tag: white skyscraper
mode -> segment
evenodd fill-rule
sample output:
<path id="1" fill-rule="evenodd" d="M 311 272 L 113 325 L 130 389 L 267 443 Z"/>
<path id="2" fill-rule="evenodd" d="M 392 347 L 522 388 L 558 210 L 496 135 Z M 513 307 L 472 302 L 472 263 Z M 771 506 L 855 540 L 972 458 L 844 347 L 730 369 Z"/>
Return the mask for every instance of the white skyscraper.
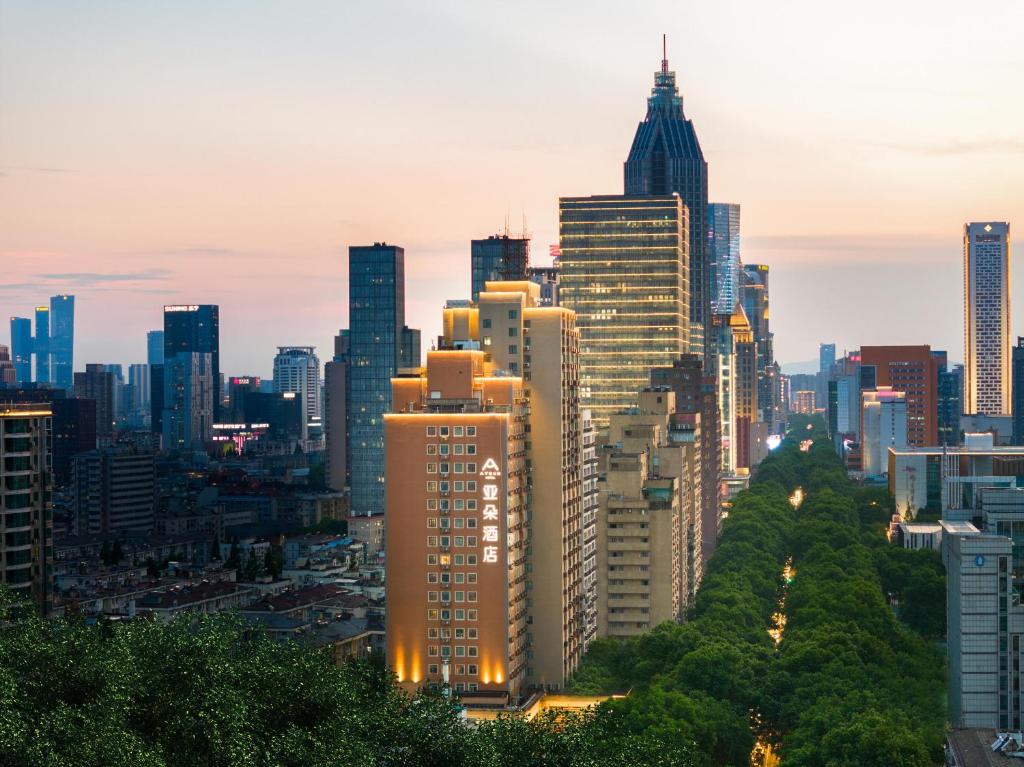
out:
<path id="1" fill-rule="evenodd" d="M 967 223 L 964 228 L 964 261 L 965 393 L 964 412 L 972 414 L 1005 415 L 1011 413 L 1009 259 L 1009 224 L 1004 222 Z"/>
<path id="2" fill-rule="evenodd" d="M 888 472 L 888 448 L 907 448 L 907 407 L 906 394 L 886 386 L 882 386 L 872 391 L 865 391 L 862 395 L 862 419 L 863 423 L 862 446 L 863 473 L 867 476 L 878 476 Z"/>
<path id="3" fill-rule="evenodd" d="M 303 439 L 308 439 L 311 425 L 318 429 L 321 423 L 320 362 L 315 353 L 315 347 L 280 346 L 274 361 L 273 384 L 275 393 L 293 392 L 302 397 L 302 410 L 304 414 L 303 429 Z"/>

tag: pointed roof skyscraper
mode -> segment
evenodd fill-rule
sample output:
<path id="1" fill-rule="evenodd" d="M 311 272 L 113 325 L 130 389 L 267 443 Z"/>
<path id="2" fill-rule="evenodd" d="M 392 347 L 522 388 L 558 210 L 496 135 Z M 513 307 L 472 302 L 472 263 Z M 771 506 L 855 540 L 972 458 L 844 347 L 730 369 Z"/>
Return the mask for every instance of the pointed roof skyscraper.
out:
<path id="1" fill-rule="evenodd" d="M 689 210 L 689 230 L 691 351 L 703 349 L 703 334 L 710 321 L 710 295 L 706 237 L 707 233 L 708 177 L 706 163 L 692 122 L 685 117 L 682 98 L 676 84 L 676 73 L 669 70 L 664 36 L 661 69 L 656 72 L 645 119 L 638 125 L 624 168 L 625 195 L 654 195 L 678 193 Z"/>

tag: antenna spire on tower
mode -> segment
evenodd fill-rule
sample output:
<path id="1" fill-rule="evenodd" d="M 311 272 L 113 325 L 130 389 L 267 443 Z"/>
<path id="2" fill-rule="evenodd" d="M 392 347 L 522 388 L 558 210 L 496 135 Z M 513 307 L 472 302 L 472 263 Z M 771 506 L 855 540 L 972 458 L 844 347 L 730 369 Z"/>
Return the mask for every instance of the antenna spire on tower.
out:
<path id="1" fill-rule="evenodd" d="M 663 54 L 661 70 L 663 74 L 668 74 L 667 46 L 667 35 L 663 33 Z"/>

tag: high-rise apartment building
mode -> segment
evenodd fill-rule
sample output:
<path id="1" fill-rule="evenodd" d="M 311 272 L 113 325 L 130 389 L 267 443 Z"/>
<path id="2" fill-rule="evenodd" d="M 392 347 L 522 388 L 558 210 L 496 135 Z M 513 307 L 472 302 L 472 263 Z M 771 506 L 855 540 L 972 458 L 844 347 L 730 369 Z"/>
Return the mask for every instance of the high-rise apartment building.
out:
<path id="1" fill-rule="evenodd" d="M 688 579 L 692 568 L 696 568 L 695 580 L 700 581 L 700 541 L 689 542 L 690 535 L 699 536 L 701 529 L 698 508 L 700 472 L 692 465 L 700 446 L 670 437 L 676 401 L 672 390 L 647 388 L 638 394 L 638 406 L 611 416 L 606 444 L 599 452 L 601 463 L 601 506 L 597 527 L 599 636 L 623 638 L 642 634 L 664 621 L 679 621 L 697 586 Z"/>
<path id="2" fill-rule="evenodd" d="M 349 248 L 349 363 L 346 414 L 348 426 L 348 444 L 346 459 L 351 498 L 351 513 L 359 517 L 384 513 L 384 414 L 392 411 L 391 380 L 406 362 L 418 366 L 420 349 L 411 347 L 418 334 L 405 326 L 404 248 L 377 242 L 373 246 L 353 246 Z"/>
<path id="3" fill-rule="evenodd" d="M 529 656 L 527 547 L 529 543 L 526 416 L 527 404 L 521 376 L 499 376 L 483 351 L 441 350 L 428 353 L 425 374 L 394 379 L 394 412 L 384 416 L 387 451 L 387 662 L 405 689 L 448 683 L 465 698 L 515 704 L 526 687 Z"/>
<path id="4" fill-rule="evenodd" d="M 880 476 L 888 471 L 889 466 L 888 455 L 889 448 L 901 449 L 908 447 L 908 437 L 909 409 L 906 393 L 887 386 L 880 386 L 874 390 L 862 392 L 862 465 L 865 476 Z"/>
<path id="5" fill-rule="evenodd" d="M 215 393 L 212 353 L 186 352 L 182 351 L 164 355 L 163 376 L 162 447 L 167 450 L 201 448 L 212 437 L 212 426 L 215 421 L 214 410 Z"/>
<path id="6" fill-rule="evenodd" d="M 86 365 L 86 371 L 74 373 L 74 392 L 76 397 L 94 400 L 96 404 L 96 438 L 102 441 L 112 439 L 115 429 L 115 375 L 108 371 L 106 365 L 90 363 Z"/>
<path id="7" fill-rule="evenodd" d="M 808 415 L 814 415 L 816 407 L 816 399 L 814 390 L 798 390 L 793 392 L 792 401 L 792 412 L 797 414 Z"/>
<path id="8" fill-rule="evenodd" d="M 506 233 L 471 241 L 471 282 L 472 300 L 476 302 L 487 281 L 522 281 L 528 279 L 529 255 L 530 240 L 526 237 L 513 237 Z"/>
<path id="9" fill-rule="evenodd" d="M 531 659 L 526 676 L 531 684 L 559 690 L 577 666 L 585 649 L 585 629 L 584 544 L 581 538 L 584 508 L 588 503 L 583 491 L 583 440 L 579 392 L 579 336 L 573 312 L 563 307 L 539 307 L 540 287 L 529 281 L 502 282 L 488 281 L 474 306 L 453 302 L 444 310 L 443 348 L 478 348 L 489 354 L 495 369 L 523 377 L 523 389 L 529 403 L 527 454 L 530 492 L 529 594 L 531 623 Z"/>
<path id="10" fill-rule="evenodd" d="M 154 455 L 150 452 L 120 447 L 105 447 L 74 456 L 72 460 L 71 499 L 74 532 L 79 535 L 128 532 L 147 533 L 153 530 L 154 494 Z"/>
<path id="11" fill-rule="evenodd" d="M 694 354 L 683 355 L 669 368 L 655 368 L 651 370 L 651 388 L 669 388 L 675 394 L 675 408 L 677 414 L 691 414 L 699 417 L 700 473 L 700 533 L 702 566 L 707 564 L 717 545 L 721 532 L 722 493 L 721 488 L 722 456 L 721 415 L 718 405 L 718 386 L 716 378 L 704 375 L 702 356 Z"/>
<path id="12" fill-rule="evenodd" d="M 303 426 L 303 439 L 309 439 L 311 426 L 318 431 L 322 428 L 322 419 L 320 393 L 321 384 L 320 375 L 320 362 L 314 347 L 279 346 L 273 365 L 273 387 L 275 393 L 294 392 L 301 400 L 304 417 Z"/>
<path id="13" fill-rule="evenodd" d="M 964 252 L 965 402 L 965 412 L 970 414 L 1009 415 L 1011 406 L 1010 353 L 1010 278 L 1009 273 L 1010 241 L 1009 224 L 1002 222 L 967 223 L 964 228 Z"/>
<path id="14" fill-rule="evenodd" d="M 733 338 L 735 351 L 735 361 L 734 374 L 736 385 L 736 411 L 735 418 L 736 468 L 748 469 L 757 464 L 752 459 L 752 442 L 755 434 L 753 426 L 759 419 L 758 394 L 758 355 L 757 346 L 750 323 L 742 306 L 738 305 L 728 319 Z"/>
<path id="15" fill-rule="evenodd" d="M 764 264 L 744 264 L 740 272 L 740 292 L 744 311 L 750 324 L 757 353 L 757 368 L 758 412 L 756 420 L 768 425 L 769 430 L 777 432 L 782 430 L 783 414 L 778 377 L 781 371 L 774 359 L 774 335 L 770 329 L 770 318 L 769 267 Z"/>
<path id="16" fill-rule="evenodd" d="M 719 410 L 718 422 L 720 427 L 721 461 L 720 467 L 723 474 L 730 475 L 736 473 L 738 444 L 736 432 L 737 397 L 736 340 L 730 320 L 732 315 L 717 314 L 712 316 L 706 345 L 707 359 L 716 384 L 716 399 Z"/>
<path id="17" fill-rule="evenodd" d="M 582 643 L 585 650 L 597 636 L 598 627 L 597 556 L 597 525 L 600 508 L 599 486 L 600 468 L 597 452 L 598 433 L 589 411 L 583 409 L 581 413 L 582 475 L 582 504 L 581 527 L 582 565 L 582 614 L 583 632 Z"/>
<path id="18" fill-rule="evenodd" d="M 163 364 L 165 343 L 164 334 L 164 330 L 153 330 L 147 332 L 147 364 L 151 366 Z"/>
<path id="19" fill-rule="evenodd" d="M 915 346 L 861 346 L 861 390 L 869 390 L 885 386 L 906 393 L 907 423 L 907 439 L 910 446 L 932 446 L 938 444 L 938 376 L 939 362 L 928 345 Z"/>
<path id="20" fill-rule="evenodd" d="M 694 352 L 703 353 L 703 337 L 711 312 L 711 302 L 707 247 L 708 169 L 692 122 L 685 117 L 682 98 L 676 85 L 676 72 L 669 71 L 667 57 L 664 53 L 660 70 L 655 75 L 655 84 L 648 102 L 646 118 L 638 126 L 624 167 L 625 195 L 662 196 L 678 193 L 688 213 L 687 248 L 685 255 L 689 280 L 689 295 L 687 335 Z"/>
<path id="21" fill-rule="evenodd" d="M 688 246 L 690 238 L 687 210 L 678 194 L 645 197 L 607 196 L 560 198 L 560 305 L 574 311 L 581 336 L 581 399 L 599 427 L 607 425 L 610 415 L 635 403 L 636 393 L 647 385 L 650 368 L 669 366 L 689 349 L 690 295 Z"/>
<path id="22" fill-rule="evenodd" d="M 740 209 L 740 205 L 725 203 L 708 203 L 708 263 L 710 271 L 711 309 L 712 313 L 731 313 L 741 298 Z"/>
<path id="23" fill-rule="evenodd" d="M 50 409 L 42 404 L 2 404 L 0 408 L 0 479 L 2 483 L 4 501 L 0 513 L 4 535 L 0 537 L 0 582 L 17 595 L 28 598 L 45 616 L 52 606 L 53 578 L 52 505 L 52 475 L 50 469 Z"/>
<path id="24" fill-rule="evenodd" d="M 215 421 L 221 420 L 222 401 L 219 356 L 219 305 L 170 305 L 164 307 L 164 360 L 166 365 L 170 358 L 179 353 L 209 355 L 209 382 L 205 381 L 195 387 L 197 392 L 207 386 L 211 388 L 212 416 Z M 164 370 L 164 389 L 166 394 L 168 373 Z M 178 364 L 178 373 L 191 366 L 186 360 L 184 369 Z M 165 398 L 164 409 L 170 405 Z M 205 370 L 205 364 L 199 367 Z"/>
<path id="25" fill-rule="evenodd" d="M 63 389 L 71 389 L 73 385 L 74 355 L 74 323 L 75 299 L 73 295 L 62 294 L 50 297 L 49 324 L 50 342 L 49 346 L 50 364 L 50 379 L 56 387 Z"/>

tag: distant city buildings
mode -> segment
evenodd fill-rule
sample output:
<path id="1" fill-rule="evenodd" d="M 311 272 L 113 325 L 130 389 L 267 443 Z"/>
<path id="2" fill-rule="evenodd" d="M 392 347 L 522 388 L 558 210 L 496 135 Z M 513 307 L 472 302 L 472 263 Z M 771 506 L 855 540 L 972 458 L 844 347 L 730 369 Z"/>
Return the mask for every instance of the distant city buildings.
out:
<path id="1" fill-rule="evenodd" d="M 15 370 L 15 380 L 19 383 L 51 383 L 58 388 L 69 389 L 73 386 L 74 314 L 75 296 L 63 294 L 51 297 L 49 306 L 40 306 L 35 308 L 35 335 L 32 334 L 31 322 L 28 318 L 12 317 L 10 321 L 12 346 L 11 352 Z M 32 363 L 35 357 L 35 371 L 33 376 Z"/>
<path id="2" fill-rule="evenodd" d="M 219 307 L 215 305 L 169 305 L 164 307 L 164 355 L 159 376 L 162 380 L 162 413 L 159 423 L 165 449 L 190 449 L 211 440 L 213 423 L 219 422 L 221 409 L 219 321 Z"/>
<path id="3" fill-rule="evenodd" d="M 1010 337 L 1009 224 L 1003 222 L 968 223 L 964 227 L 964 286 L 965 412 L 970 414 L 1005 415 L 1011 413 Z"/>
<path id="4" fill-rule="evenodd" d="M 303 413 L 302 440 L 310 440 L 313 434 L 318 443 L 322 437 L 321 388 L 320 371 L 320 362 L 313 347 L 279 346 L 273 365 L 273 384 L 275 393 L 293 392 L 300 398 Z"/>
<path id="5" fill-rule="evenodd" d="M 119 533 L 130 532 L 147 533 L 153 530 L 155 493 L 154 454 L 148 451 L 140 451 L 128 448 L 107 447 L 79 454 L 72 459 L 71 487 L 73 534 Z"/>
<path id="6" fill-rule="evenodd" d="M 115 431 L 115 374 L 107 370 L 107 365 L 90 363 L 86 365 L 86 371 L 74 373 L 74 393 L 77 398 L 95 400 L 96 426 L 96 436 L 99 440 L 108 441 L 112 439 Z"/>

